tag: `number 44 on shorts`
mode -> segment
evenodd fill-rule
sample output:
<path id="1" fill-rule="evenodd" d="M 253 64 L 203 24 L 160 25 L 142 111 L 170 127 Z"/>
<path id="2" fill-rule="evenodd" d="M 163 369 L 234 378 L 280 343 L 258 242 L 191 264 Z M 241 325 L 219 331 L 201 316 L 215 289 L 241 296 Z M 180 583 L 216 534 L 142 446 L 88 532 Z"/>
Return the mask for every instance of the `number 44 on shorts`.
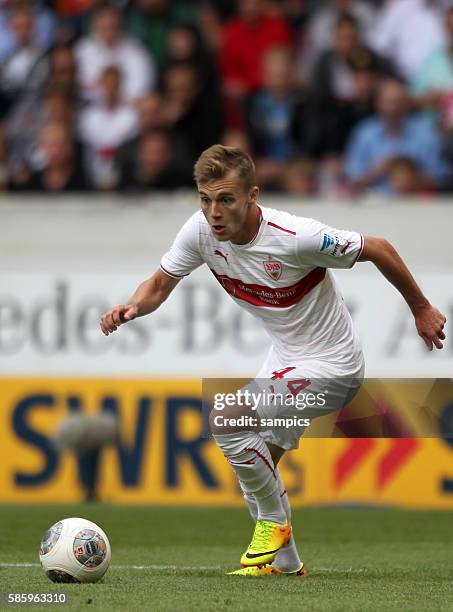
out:
<path id="1" fill-rule="evenodd" d="M 293 396 L 297 396 L 301 391 L 308 387 L 311 383 L 310 379 L 303 378 L 301 379 L 295 379 L 288 381 L 287 386 L 288 390 Z M 296 369 L 296 366 L 291 366 L 272 372 L 272 376 L 271 380 L 283 379 L 285 375 L 289 372 Z M 273 386 L 271 386 L 271 390 L 273 391 Z"/>

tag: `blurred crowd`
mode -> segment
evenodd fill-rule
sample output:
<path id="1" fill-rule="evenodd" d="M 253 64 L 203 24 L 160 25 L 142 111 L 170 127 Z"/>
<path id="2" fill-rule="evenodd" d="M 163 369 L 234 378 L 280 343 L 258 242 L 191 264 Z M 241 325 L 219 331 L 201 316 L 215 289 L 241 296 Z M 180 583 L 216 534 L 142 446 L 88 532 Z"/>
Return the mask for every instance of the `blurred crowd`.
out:
<path id="1" fill-rule="evenodd" d="M 259 181 L 264 190 L 298 195 L 346 198 L 364 193 L 422 196 L 453 191 L 453 0 L 120 0 L 108 3 L 91 0 L 58 0 L 52 1 L 0 0 L 0 190 L 10 192 L 42 192 L 53 193 L 87 191 L 134 193 L 192 187 L 192 166 L 203 149 L 217 142 L 240 147 L 251 153 L 256 161 Z"/>

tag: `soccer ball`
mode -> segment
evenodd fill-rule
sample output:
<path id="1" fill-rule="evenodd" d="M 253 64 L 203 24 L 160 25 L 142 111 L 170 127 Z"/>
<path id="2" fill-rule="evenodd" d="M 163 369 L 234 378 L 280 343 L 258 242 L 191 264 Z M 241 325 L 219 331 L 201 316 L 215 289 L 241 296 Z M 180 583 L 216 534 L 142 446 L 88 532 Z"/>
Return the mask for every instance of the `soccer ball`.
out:
<path id="1" fill-rule="evenodd" d="M 109 567 L 111 556 L 111 548 L 107 537 L 103 530 L 94 523 L 82 518 L 66 518 L 52 525 L 42 538 L 39 554 L 41 565 L 48 577 L 54 582 L 66 583 L 77 582 L 95 582 L 101 579 Z"/>

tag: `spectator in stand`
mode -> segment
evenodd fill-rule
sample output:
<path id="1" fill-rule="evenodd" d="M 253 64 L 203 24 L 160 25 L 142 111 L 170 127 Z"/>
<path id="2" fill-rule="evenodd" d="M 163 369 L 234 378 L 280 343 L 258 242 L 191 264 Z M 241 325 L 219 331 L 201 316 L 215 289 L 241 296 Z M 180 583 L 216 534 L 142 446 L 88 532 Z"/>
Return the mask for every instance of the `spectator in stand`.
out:
<path id="1" fill-rule="evenodd" d="M 160 64 L 164 63 L 167 59 L 167 51 L 168 37 L 171 29 L 177 24 L 183 22 L 196 22 L 196 12 L 192 3 L 185 0 L 133 0 L 129 14 L 128 25 L 128 30 L 130 34 L 142 41 L 153 58 Z"/>
<path id="2" fill-rule="evenodd" d="M 285 163 L 294 154 L 294 146 L 292 138 L 292 127 L 296 108 L 297 96 L 293 78 L 293 65 L 292 56 L 289 50 L 285 48 L 276 49 L 269 50 L 264 57 L 263 88 L 251 96 L 246 106 L 246 113 L 249 138 L 253 148 L 256 159 L 257 174 L 260 182 L 264 187 L 274 186 L 278 182 Z"/>
<path id="3" fill-rule="evenodd" d="M 69 90 L 57 83 L 49 86 L 43 95 L 43 108 L 46 123 L 61 123 L 70 128 L 74 126 L 77 113 L 76 102 L 71 94 L 71 90 Z"/>
<path id="4" fill-rule="evenodd" d="M 49 85 L 56 86 L 60 86 L 70 92 L 77 99 L 79 95 L 77 79 L 77 65 L 73 49 L 70 45 L 62 44 L 56 44 L 36 63 L 27 80 L 25 95 L 27 99 L 31 97 L 33 100 L 33 104 L 40 104 L 38 99 Z M 19 105 L 24 100 L 18 100 Z"/>
<path id="5" fill-rule="evenodd" d="M 86 28 L 92 10 L 95 4 L 99 4 L 98 0 L 54 0 L 52 4 L 58 16 L 58 34 L 59 40 L 67 42 L 72 41 L 80 36 Z"/>
<path id="6" fill-rule="evenodd" d="M 59 123 L 49 123 L 43 129 L 40 135 L 39 144 L 44 162 L 44 169 L 33 172 L 23 183 L 10 183 L 10 189 L 14 191 L 26 191 L 56 193 L 86 191 L 90 186 L 82 166 L 77 161 L 75 146 L 71 133 L 66 125 Z"/>
<path id="7" fill-rule="evenodd" d="M 440 119 L 439 123 L 443 136 L 443 155 L 453 169 L 453 93 L 452 93 L 442 95 Z M 445 186 L 447 191 L 453 191 L 453 173 L 449 175 Z"/>
<path id="8" fill-rule="evenodd" d="M 287 194 L 302 197 L 313 197 L 318 194 L 319 180 L 316 164 L 312 160 L 304 159 L 297 159 L 288 162 L 285 166 L 281 176 L 280 189 Z"/>
<path id="9" fill-rule="evenodd" d="M 219 92 L 218 71 L 214 59 L 205 46 L 202 36 L 198 27 L 190 23 L 180 23 L 172 28 L 168 33 L 167 58 L 167 63 L 188 62 L 196 66 L 199 74 L 203 82 L 202 88 L 205 95 L 214 96 L 218 96 Z"/>
<path id="10" fill-rule="evenodd" d="M 394 0 L 384 5 L 372 33 L 372 45 L 375 50 L 392 60 L 401 75 L 409 81 L 416 76 L 431 53 L 446 45 L 446 37 L 443 26 L 442 12 L 443 0 Z"/>
<path id="11" fill-rule="evenodd" d="M 428 110 L 427 116 L 440 126 L 443 134 L 443 150 L 444 156 L 449 163 L 453 163 L 453 6 L 446 9 L 444 16 L 444 23 L 446 35 L 448 40 L 446 46 L 433 51 L 427 58 L 421 69 L 414 77 L 411 83 L 412 102 L 416 108 Z M 452 176 L 449 176 L 446 187 L 448 191 L 452 190 Z"/>
<path id="12" fill-rule="evenodd" d="M 316 63 L 314 73 L 316 77 L 313 82 L 313 90 L 318 101 L 322 100 L 331 103 L 353 100 L 355 94 L 354 71 L 351 64 L 356 65 L 362 62 L 373 63 L 375 69 L 380 75 L 394 76 L 395 73 L 390 62 L 374 53 L 365 46 L 361 38 L 359 27 L 355 18 L 347 14 L 342 14 L 333 28 L 333 45 L 331 49 L 327 50 L 320 55 Z"/>
<path id="13" fill-rule="evenodd" d="M 35 21 L 35 16 L 32 10 L 27 7 L 21 7 L 11 11 L 9 19 L 11 31 L 15 39 L 15 48 L 4 60 L 1 66 L 1 86 L 4 91 L 7 91 L 12 98 L 17 97 L 26 86 L 31 72 L 38 60 L 44 52 L 44 48 L 39 45 L 34 39 Z"/>
<path id="14" fill-rule="evenodd" d="M 305 154 L 317 154 L 322 157 L 328 154 L 342 154 L 351 129 L 358 120 L 367 116 L 374 110 L 374 95 L 380 76 L 394 76 L 390 63 L 365 47 L 361 41 L 359 28 L 355 19 L 348 14 L 340 16 L 334 30 L 333 48 L 323 53 L 319 58 L 315 70 L 316 78 L 311 86 L 310 95 L 311 99 L 310 110 L 305 116 L 302 112 L 297 119 L 299 123 L 297 130 L 301 130 L 300 141 L 308 144 L 302 145 Z M 308 120 L 309 125 L 299 125 Z"/>
<path id="15" fill-rule="evenodd" d="M 375 114 L 376 112 L 376 99 L 382 75 L 378 62 L 376 62 L 375 57 L 365 50 L 351 57 L 348 63 L 350 68 L 353 80 L 353 91 L 351 99 L 342 101 L 338 106 L 337 111 L 338 123 L 337 121 L 338 130 L 334 140 L 338 143 L 338 152 L 343 152 L 347 141 L 354 127 L 361 121 Z"/>
<path id="16" fill-rule="evenodd" d="M 346 142 L 352 129 L 357 122 L 373 113 L 375 109 L 375 96 L 380 76 L 392 74 L 392 68 L 387 61 L 381 58 L 362 45 L 356 20 L 349 15 L 341 15 L 336 25 L 332 49 L 324 52 L 318 60 L 316 71 L 317 76 L 295 113 L 294 130 L 294 137 L 298 145 L 299 154 L 305 157 L 323 158 L 328 155 L 338 155 L 343 153 Z"/>
<path id="17" fill-rule="evenodd" d="M 157 91 L 136 101 L 135 106 L 138 112 L 139 124 L 139 131 L 141 132 L 162 127 L 163 123 L 162 110 L 162 97 Z"/>
<path id="18" fill-rule="evenodd" d="M 162 117 L 164 124 L 169 130 L 175 147 L 175 151 L 178 157 L 177 164 L 192 171 L 193 165 L 203 150 L 218 141 L 222 133 L 224 123 L 221 111 L 215 98 L 204 94 L 202 90 L 202 82 L 197 68 L 191 64 L 183 62 L 169 65 L 165 68 L 163 76 L 162 105 Z"/>
<path id="19" fill-rule="evenodd" d="M 137 112 L 138 125 L 137 134 L 127 141 L 117 149 L 115 156 L 115 165 L 120 171 L 122 175 L 131 176 L 134 171 L 133 167 L 138 156 L 138 147 L 140 142 L 140 138 L 144 133 L 162 129 L 164 125 L 162 109 L 162 100 L 161 95 L 157 93 L 153 93 L 143 97 L 136 101 L 134 105 Z"/>
<path id="20" fill-rule="evenodd" d="M 35 25 L 33 33 L 33 43 L 38 47 L 48 49 L 54 40 L 55 26 L 55 20 L 51 11 L 41 6 L 45 3 L 23 0 L 4 0 L 0 9 L 0 63 L 13 53 L 17 45 L 16 35 L 10 26 L 10 21 L 11 13 L 15 10 L 29 7 L 34 15 L 34 21 Z"/>
<path id="21" fill-rule="evenodd" d="M 129 168 L 129 172 L 123 169 L 119 187 L 121 191 L 140 193 L 150 190 L 173 190 L 185 186 L 190 186 L 192 182 L 192 177 L 176 166 L 173 154 L 171 135 L 166 130 L 151 130 L 140 137 L 137 149 L 137 157 Z"/>
<path id="22" fill-rule="evenodd" d="M 146 50 L 139 42 L 124 35 L 121 11 L 113 6 L 102 6 L 93 13 L 91 35 L 83 38 L 76 44 L 76 54 L 80 84 L 84 96 L 89 100 L 94 100 L 100 97 L 99 79 L 104 69 L 109 66 L 118 66 L 124 76 L 122 88 L 122 93 L 125 100 L 130 101 L 147 94 L 155 87 L 155 71 L 154 64 Z"/>
<path id="23" fill-rule="evenodd" d="M 290 25 L 295 34 L 300 28 L 303 28 L 307 20 L 310 10 L 310 6 L 311 2 L 306 0 L 268 0 L 268 4 L 269 8 L 273 13 L 278 15 L 285 19 Z"/>
<path id="24" fill-rule="evenodd" d="M 228 20 L 233 18 L 236 13 L 236 2 L 229 0 L 201 0 L 198 11 L 199 23 L 207 47 L 215 54 L 217 54 L 221 43 L 223 23 Z"/>
<path id="25" fill-rule="evenodd" d="M 61 87 L 73 92 L 76 97 L 78 95 L 77 86 L 77 63 L 73 48 L 65 45 L 60 45 L 53 48 L 49 54 L 48 79 L 52 84 L 61 86 Z"/>
<path id="26" fill-rule="evenodd" d="M 40 169 L 40 161 L 36 161 L 36 153 L 38 146 L 39 133 L 44 125 L 50 121 L 54 121 L 68 123 L 59 116 L 54 116 L 51 108 L 60 107 L 73 122 L 78 105 L 75 58 L 71 47 L 57 45 L 37 65 L 30 76 L 26 91 L 16 100 L 9 113 L 6 127 L 9 151 L 9 159 L 11 172 L 15 174 L 25 167 Z"/>
<path id="27" fill-rule="evenodd" d="M 245 131 L 239 130 L 228 130 L 221 136 L 220 143 L 225 146 L 233 147 L 238 148 L 252 156 L 253 154 L 252 147 L 247 135 Z"/>
<path id="28" fill-rule="evenodd" d="M 303 31 L 301 50 L 298 61 L 298 72 L 303 79 L 309 80 L 317 74 L 314 68 L 321 54 L 331 48 L 332 34 L 340 17 L 345 14 L 350 15 L 355 21 L 361 39 L 368 41 L 375 18 L 375 10 L 369 3 L 361 0 L 330 0 L 318 9 L 308 21 Z"/>
<path id="29" fill-rule="evenodd" d="M 249 135 L 255 155 L 266 157 L 278 160 L 287 160 L 293 152 L 290 129 L 292 121 L 297 93 L 294 85 L 292 56 L 289 50 L 285 48 L 276 48 L 267 52 L 264 58 L 264 74 L 263 87 L 251 96 L 248 105 L 248 119 Z"/>
<path id="30" fill-rule="evenodd" d="M 240 0 L 238 8 L 238 16 L 225 24 L 220 58 L 223 80 L 225 87 L 241 93 L 246 93 L 257 89 L 263 85 L 263 57 L 268 50 L 276 46 L 289 46 L 291 42 L 291 31 L 287 23 L 281 18 L 268 14 L 264 0 Z"/>
<path id="31" fill-rule="evenodd" d="M 401 196 L 426 196 L 434 193 L 435 189 L 433 182 L 425 178 L 418 163 L 409 157 L 399 156 L 391 160 L 388 173 L 391 193 Z"/>
<path id="32" fill-rule="evenodd" d="M 76 111 L 74 98 L 64 89 L 56 85 L 48 88 L 41 97 L 32 121 L 27 130 L 23 130 L 23 125 L 17 124 L 13 133 L 11 124 L 8 125 L 9 158 L 11 173 L 15 176 L 27 168 L 33 171 L 42 169 L 45 164 L 40 146 L 40 134 L 45 125 L 52 123 L 65 125 L 75 138 L 74 130 Z M 75 146 L 78 162 L 81 161 L 81 146 L 79 142 Z M 20 120 L 19 115 L 16 120 Z"/>
<path id="33" fill-rule="evenodd" d="M 368 188 L 383 193 L 390 193 L 389 169 L 394 158 L 403 155 L 414 160 L 419 166 L 424 178 L 439 186 L 448 174 L 448 169 L 441 155 L 441 135 L 434 125 L 418 114 L 410 115 L 408 93 L 404 84 L 394 79 L 386 79 L 380 86 L 377 103 L 378 114 L 359 123 L 351 135 L 348 145 L 345 162 L 345 175 L 353 189 L 358 192 Z"/>
<path id="34" fill-rule="evenodd" d="M 227 121 L 230 127 L 241 127 L 243 123 L 242 105 L 246 95 L 260 88 L 263 84 L 263 59 L 267 51 L 276 46 L 289 46 L 292 38 L 292 32 L 287 22 L 281 18 L 268 12 L 264 0 L 240 0 L 238 7 L 238 16 L 225 24 L 219 54 L 219 59 L 223 89 L 227 111 Z"/>
<path id="35" fill-rule="evenodd" d="M 79 128 L 81 141 L 87 146 L 87 159 L 93 183 L 100 189 L 110 189 L 116 186 L 118 179 L 114 161 L 116 152 L 118 148 L 138 133 L 138 119 L 136 109 L 131 105 L 124 102 L 122 98 L 122 75 L 120 69 L 114 65 L 104 69 L 100 81 L 100 85 L 102 92 L 102 100 L 98 103 L 92 104 L 81 113 Z"/>
<path id="36" fill-rule="evenodd" d="M 214 10 L 216 14 L 218 19 L 223 22 L 227 21 L 235 16 L 237 0 L 202 0 L 200 4 L 202 9 L 206 5 Z"/>
<path id="37" fill-rule="evenodd" d="M 445 10 L 444 23 L 447 39 L 447 44 L 431 52 L 426 59 L 421 68 L 414 76 L 411 82 L 412 101 L 420 108 L 430 108 L 434 110 L 448 111 L 451 106 L 453 91 L 453 6 Z"/>

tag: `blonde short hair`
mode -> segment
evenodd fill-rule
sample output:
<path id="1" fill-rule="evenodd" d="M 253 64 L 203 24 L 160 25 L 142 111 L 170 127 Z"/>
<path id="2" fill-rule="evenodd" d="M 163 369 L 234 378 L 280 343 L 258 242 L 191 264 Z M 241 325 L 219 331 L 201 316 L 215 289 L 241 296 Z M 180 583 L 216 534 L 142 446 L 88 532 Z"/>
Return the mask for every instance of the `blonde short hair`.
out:
<path id="1" fill-rule="evenodd" d="M 207 149 L 201 154 L 194 167 L 194 176 L 197 183 L 202 184 L 225 177 L 231 171 L 235 171 L 247 190 L 252 188 L 256 183 L 256 178 L 255 165 L 251 157 L 240 149 L 216 144 Z"/>

